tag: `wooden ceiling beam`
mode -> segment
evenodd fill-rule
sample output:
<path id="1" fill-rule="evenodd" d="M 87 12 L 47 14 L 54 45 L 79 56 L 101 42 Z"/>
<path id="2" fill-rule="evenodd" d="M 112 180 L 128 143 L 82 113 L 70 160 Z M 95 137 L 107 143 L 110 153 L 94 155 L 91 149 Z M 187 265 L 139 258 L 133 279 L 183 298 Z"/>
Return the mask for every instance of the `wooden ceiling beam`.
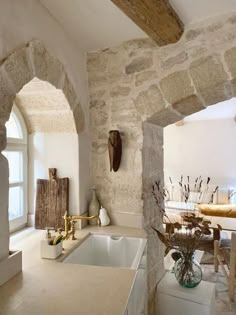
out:
<path id="1" fill-rule="evenodd" d="M 162 46 L 173 43 L 177 42 L 180 38 L 183 32 L 184 28 L 182 22 L 174 10 L 171 6 L 168 0 L 110 0 L 120 9 L 138 26 L 151 38 L 160 46 Z"/>

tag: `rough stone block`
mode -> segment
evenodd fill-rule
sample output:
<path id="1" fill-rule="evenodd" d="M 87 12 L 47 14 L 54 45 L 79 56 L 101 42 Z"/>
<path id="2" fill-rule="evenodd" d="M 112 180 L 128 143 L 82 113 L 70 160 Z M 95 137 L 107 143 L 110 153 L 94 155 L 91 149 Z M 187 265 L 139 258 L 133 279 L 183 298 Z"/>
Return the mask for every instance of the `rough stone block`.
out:
<path id="1" fill-rule="evenodd" d="M 69 104 L 71 109 L 73 110 L 77 103 L 77 98 L 73 85 L 72 85 L 70 80 L 66 74 L 65 77 L 64 83 L 62 89 L 63 92 Z"/>
<path id="2" fill-rule="evenodd" d="M 90 109 L 95 108 L 95 109 L 99 109 L 105 107 L 106 105 L 105 101 L 103 100 L 94 100 L 90 101 Z"/>
<path id="3" fill-rule="evenodd" d="M 227 21 L 232 24 L 236 24 L 236 15 L 235 14 L 231 16 Z"/>
<path id="4" fill-rule="evenodd" d="M 178 71 L 171 74 L 164 78 L 160 81 L 160 86 L 163 93 L 167 101 L 171 104 L 175 103 L 194 94 L 194 88 L 191 84 L 191 80 L 187 71 Z"/>
<path id="5" fill-rule="evenodd" d="M 200 28 L 196 29 L 191 29 L 186 32 L 185 36 L 186 40 L 194 40 L 201 35 L 204 34 L 204 29 Z"/>
<path id="6" fill-rule="evenodd" d="M 126 74 L 133 74 L 133 73 L 142 71 L 151 67 L 153 64 L 152 56 L 146 57 L 147 56 L 143 57 L 138 57 L 132 60 L 131 63 L 126 66 L 125 69 Z"/>
<path id="7" fill-rule="evenodd" d="M 217 56 L 207 56 L 209 57 L 204 57 L 199 59 L 192 62 L 190 66 L 190 74 L 197 90 L 198 91 L 217 85 L 220 83 L 227 81 L 228 77 L 224 69 L 222 64 Z"/>
<path id="8" fill-rule="evenodd" d="M 45 81 L 47 80 L 47 63 L 45 59 L 46 51 L 45 47 L 42 41 L 38 40 L 34 40 L 29 43 L 29 49 L 31 54 L 34 71 L 34 75 L 39 79 Z"/>
<path id="9" fill-rule="evenodd" d="M 59 60 L 54 57 L 50 56 L 45 47 L 42 41 L 38 40 L 34 40 L 29 43 L 29 48 L 31 52 L 34 71 L 34 75 L 41 80 L 50 82 L 53 85 L 57 88 L 60 88 L 60 82 L 62 78 L 63 75 L 64 77 L 64 71 L 63 66 Z"/>
<path id="10" fill-rule="evenodd" d="M 98 71 L 99 73 L 100 71 L 102 72 L 106 70 L 108 63 L 108 58 L 105 58 L 104 54 L 103 54 L 100 52 L 92 52 L 87 54 L 87 66 L 88 72 Z"/>
<path id="11" fill-rule="evenodd" d="M 47 70 L 47 81 L 57 88 L 61 88 L 61 81 L 62 83 L 64 76 L 65 78 L 65 73 L 64 68 L 62 64 L 58 59 L 53 57 L 48 54 L 46 54 Z"/>
<path id="12" fill-rule="evenodd" d="M 231 98 L 233 96 L 230 82 L 226 82 L 228 83 L 223 83 L 213 86 L 212 86 L 201 91 L 199 93 L 204 101 L 206 106 L 213 105 Z"/>
<path id="13" fill-rule="evenodd" d="M 8 119 L 12 108 L 15 95 L 9 87 L 9 83 L 7 82 L 6 81 L 4 76 L 1 71 L 0 74 L 0 83 L 1 81 L 0 88 L 0 119 L 3 120 L 3 118 L 7 120 L 4 121 L 4 124 Z"/>
<path id="14" fill-rule="evenodd" d="M 149 71 L 142 72 L 137 74 L 135 78 L 135 84 L 136 86 L 140 86 L 142 84 L 146 82 L 151 82 L 149 81 L 154 80 L 158 78 L 158 75 L 156 71 L 149 70 Z"/>
<path id="15" fill-rule="evenodd" d="M 121 126 L 128 126 L 136 129 L 137 128 L 141 128 L 142 120 L 140 115 L 136 109 L 132 100 L 128 100 L 124 101 L 122 100 L 118 100 L 116 101 L 112 101 L 111 104 L 111 124 L 114 126 L 118 125 Z"/>
<path id="16" fill-rule="evenodd" d="M 26 84 L 33 79 L 34 75 L 32 67 L 29 58 L 28 53 L 28 49 L 29 48 L 25 47 L 24 48 L 18 49 L 7 58 L 3 64 L 3 66 L 7 74 L 9 79 L 11 80 L 14 85 L 16 92 L 15 90 L 16 93 L 20 91 L 25 84 Z"/>
<path id="17" fill-rule="evenodd" d="M 111 90 L 110 95 L 111 97 L 115 98 L 127 96 L 129 95 L 131 89 L 129 87 L 123 86 L 118 86 L 116 87 L 115 87 Z"/>
<path id="18" fill-rule="evenodd" d="M 6 132 L 6 128 L 4 124 L 0 124 L 0 154 L 6 147 L 7 143 Z"/>
<path id="19" fill-rule="evenodd" d="M 206 32 L 213 32 L 217 31 L 223 27 L 223 26 L 222 22 L 216 22 L 212 24 L 211 24 L 207 27 Z"/>
<path id="20" fill-rule="evenodd" d="M 108 148 L 107 141 L 102 143 L 92 142 L 92 148 L 93 152 L 95 152 L 97 154 L 103 154 L 108 151 Z"/>
<path id="21" fill-rule="evenodd" d="M 106 89 L 109 84 L 109 82 L 106 74 L 104 73 L 96 73 L 94 74 L 90 73 L 89 76 L 89 89 L 94 92 L 97 89 Z"/>
<path id="22" fill-rule="evenodd" d="M 92 128 L 97 127 L 102 127 L 107 124 L 108 118 L 108 114 L 106 110 L 106 107 L 97 109 L 98 108 L 94 107 L 90 109 L 90 118 L 91 126 Z"/>
<path id="23" fill-rule="evenodd" d="M 201 99 L 196 95 L 192 95 L 180 101 L 175 103 L 172 105 L 174 109 L 178 111 L 181 115 L 186 116 L 190 115 L 194 113 L 202 110 L 205 108 Z"/>
<path id="24" fill-rule="evenodd" d="M 166 126 L 174 123 L 184 118 L 183 117 L 182 115 L 179 115 L 173 111 L 173 110 L 170 105 L 169 107 L 162 109 L 151 117 L 151 118 L 147 121 L 151 123 L 162 127 L 166 127 Z"/>
<path id="25" fill-rule="evenodd" d="M 104 98 L 105 94 L 106 94 L 106 90 L 105 89 L 99 90 L 93 92 L 92 90 L 89 96 L 91 101 L 93 101 L 99 99 Z"/>
<path id="26" fill-rule="evenodd" d="M 135 106 L 140 115 L 145 118 L 150 117 L 155 113 L 161 109 L 165 107 L 165 103 L 161 93 L 157 85 L 150 85 L 147 90 L 140 92 L 138 96 L 134 101 Z"/>
<path id="27" fill-rule="evenodd" d="M 80 104 L 81 103 L 78 103 L 73 110 L 74 119 L 76 127 L 76 129 L 78 133 L 82 132 L 85 128 L 86 124 L 85 120 L 85 116 L 82 108 Z"/>
<path id="28" fill-rule="evenodd" d="M 232 78 L 236 78 L 236 47 L 234 47 L 230 49 L 225 52 L 224 57 L 225 61 L 232 76 Z"/>
<path id="29" fill-rule="evenodd" d="M 126 41 L 123 44 L 123 46 L 125 49 L 134 50 L 141 48 L 143 49 L 152 48 L 156 48 L 158 47 L 156 43 L 149 38 L 140 38 L 142 39 L 137 39 Z"/>
<path id="30" fill-rule="evenodd" d="M 163 276 L 165 272 L 164 265 L 164 247 L 160 240 L 159 240 L 157 235 L 155 231 L 151 232 L 152 228 L 148 234 L 148 252 L 149 252 L 147 264 L 148 264 L 148 268 L 153 275 L 152 271 L 156 270 L 156 275 L 153 279 L 149 279 L 148 283 L 149 289 L 154 289 L 157 283 Z"/>
<path id="31" fill-rule="evenodd" d="M 153 148 L 153 147 L 157 148 L 158 151 L 160 146 L 161 147 L 162 147 L 164 142 L 163 137 L 163 128 L 149 123 L 148 122 L 144 122 L 143 126 L 144 140 L 143 144 L 143 148 Z"/>
<path id="32" fill-rule="evenodd" d="M 168 70 L 166 69 L 171 69 L 173 67 L 179 64 L 181 64 L 185 62 L 187 59 L 188 61 L 188 54 L 184 51 L 174 56 L 170 57 L 164 61 L 163 61 L 161 65 L 163 69 Z"/>

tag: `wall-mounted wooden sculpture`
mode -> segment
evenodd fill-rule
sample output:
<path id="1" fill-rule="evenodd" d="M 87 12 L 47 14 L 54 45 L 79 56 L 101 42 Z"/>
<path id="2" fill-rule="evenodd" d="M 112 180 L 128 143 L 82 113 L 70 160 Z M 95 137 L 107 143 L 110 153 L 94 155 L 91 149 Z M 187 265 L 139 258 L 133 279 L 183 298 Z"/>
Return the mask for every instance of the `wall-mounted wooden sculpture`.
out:
<path id="1" fill-rule="evenodd" d="M 120 134 L 118 130 L 110 130 L 109 133 L 108 145 L 110 162 L 110 171 L 112 171 L 117 172 L 119 168 L 121 160 L 122 152 L 122 142 Z"/>

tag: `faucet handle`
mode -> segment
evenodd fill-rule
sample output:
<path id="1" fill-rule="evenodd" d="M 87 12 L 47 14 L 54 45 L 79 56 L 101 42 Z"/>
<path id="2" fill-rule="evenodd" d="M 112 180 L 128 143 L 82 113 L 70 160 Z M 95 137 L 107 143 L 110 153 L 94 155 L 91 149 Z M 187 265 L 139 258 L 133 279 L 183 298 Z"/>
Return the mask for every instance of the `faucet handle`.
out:
<path id="1" fill-rule="evenodd" d="M 63 231 L 63 229 L 62 228 L 58 228 L 57 233 L 58 231 L 59 235 L 61 235 Z"/>
<path id="2" fill-rule="evenodd" d="M 45 227 L 46 231 L 46 237 L 47 239 L 51 238 L 51 234 L 50 231 L 55 229 L 52 227 Z"/>

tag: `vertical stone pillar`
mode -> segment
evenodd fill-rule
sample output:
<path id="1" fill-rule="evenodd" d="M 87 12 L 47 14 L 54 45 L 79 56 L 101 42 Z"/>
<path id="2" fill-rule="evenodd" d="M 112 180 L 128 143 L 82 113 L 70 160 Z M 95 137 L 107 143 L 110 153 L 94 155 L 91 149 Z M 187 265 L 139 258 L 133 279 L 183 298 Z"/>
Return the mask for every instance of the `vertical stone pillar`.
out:
<path id="1" fill-rule="evenodd" d="M 8 257 L 9 253 L 9 228 L 8 213 L 8 209 L 9 179 L 8 162 L 6 158 L 0 153 L 0 261 L 5 258 Z"/>
<path id="2" fill-rule="evenodd" d="M 144 211 L 143 215 L 144 219 L 144 227 L 148 237 L 147 250 L 147 265 L 148 297 L 148 315 L 156 315 L 156 307 L 155 303 L 156 299 L 155 295 L 156 291 L 156 286 L 158 282 L 164 274 L 164 249 L 156 234 L 151 227 L 153 226 L 161 230 L 162 226 L 160 211 L 157 207 L 152 194 L 152 186 L 156 180 L 160 179 L 163 183 L 164 179 L 163 162 L 163 128 L 149 123 L 145 121 L 143 128 L 144 132 L 143 151 L 143 171 Z"/>

